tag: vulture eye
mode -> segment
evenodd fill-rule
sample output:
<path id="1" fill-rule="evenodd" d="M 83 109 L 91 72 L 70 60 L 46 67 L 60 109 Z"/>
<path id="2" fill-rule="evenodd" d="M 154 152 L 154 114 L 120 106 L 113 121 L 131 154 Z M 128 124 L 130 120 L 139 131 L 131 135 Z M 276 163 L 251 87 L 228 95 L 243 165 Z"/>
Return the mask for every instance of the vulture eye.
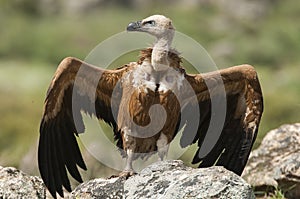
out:
<path id="1" fill-rule="evenodd" d="M 155 26 L 155 24 L 156 24 L 154 20 L 149 20 L 151 21 L 147 21 L 143 23 L 143 25 L 150 26 Z"/>

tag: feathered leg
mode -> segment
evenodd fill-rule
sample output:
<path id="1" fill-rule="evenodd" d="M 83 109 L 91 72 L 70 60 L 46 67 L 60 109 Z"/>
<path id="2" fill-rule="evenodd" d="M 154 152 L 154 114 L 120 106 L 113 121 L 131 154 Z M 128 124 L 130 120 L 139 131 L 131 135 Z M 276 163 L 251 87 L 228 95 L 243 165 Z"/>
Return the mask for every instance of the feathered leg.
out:
<path id="1" fill-rule="evenodd" d="M 167 155 L 169 147 L 166 135 L 165 136 L 162 132 L 158 140 L 157 141 L 157 147 L 159 159 L 161 161 L 165 160 L 164 159 Z"/>
<path id="2" fill-rule="evenodd" d="M 134 170 L 132 165 L 133 159 L 134 154 L 131 149 L 127 149 L 127 154 L 126 165 L 124 169 L 119 175 L 119 177 L 125 177 L 126 179 L 135 174 L 137 173 Z"/>

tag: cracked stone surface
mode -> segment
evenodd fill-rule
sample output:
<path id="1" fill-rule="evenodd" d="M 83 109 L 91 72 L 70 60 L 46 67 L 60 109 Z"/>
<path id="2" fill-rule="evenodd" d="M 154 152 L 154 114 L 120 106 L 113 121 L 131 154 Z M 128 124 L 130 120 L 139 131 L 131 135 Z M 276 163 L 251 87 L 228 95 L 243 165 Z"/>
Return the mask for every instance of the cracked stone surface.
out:
<path id="1" fill-rule="evenodd" d="M 255 198 L 250 185 L 245 182 L 242 178 L 222 167 L 215 167 L 196 169 L 185 166 L 182 161 L 176 160 L 169 160 L 167 161 L 157 162 L 147 167 L 137 174 L 127 179 L 122 178 L 104 179 L 97 179 L 89 181 L 78 186 L 71 194 L 70 198 L 126 198 L 130 199 L 137 198 L 170 198 L 174 199 L 191 198 L 224 198 L 240 199 Z"/>
<path id="2" fill-rule="evenodd" d="M 11 167 L 1 167 L 0 165 L 0 198 L 10 199 L 17 198 L 27 198 L 38 199 L 45 198 L 46 196 L 46 190 L 41 179 L 39 177 L 35 176 L 30 176 L 19 170 L 15 168 Z"/>
<path id="3" fill-rule="evenodd" d="M 278 188 L 282 190 L 287 198 L 292 199 L 296 199 L 300 198 L 300 123 L 289 125 L 284 125 L 267 133 L 259 147 L 251 153 L 248 163 L 243 173 L 243 178 L 253 186 L 254 186 L 256 191 L 269 191 Z"/>

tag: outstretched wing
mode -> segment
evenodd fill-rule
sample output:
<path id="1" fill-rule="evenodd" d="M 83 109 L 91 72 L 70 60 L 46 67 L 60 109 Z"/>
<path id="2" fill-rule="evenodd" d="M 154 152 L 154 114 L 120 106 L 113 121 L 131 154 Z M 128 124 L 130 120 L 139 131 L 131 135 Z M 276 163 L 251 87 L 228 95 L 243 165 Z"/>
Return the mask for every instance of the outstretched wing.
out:
<path id="1" fill-rule="evenodd" d="M 199 147 L 193 159 L 193 163 L 200 163 L 199 167 L 206 167 L 214 165 L 221 165 L 241 176 L 257 134 L 260 121 L 263 110 L 263 99 L 259 81 L 255 70 L 252 66 L 246 65 L 243 65 L 204 74 L 192 75 L 186 75 L 186 79 L 194 91 L 191 95 L 195 95 L 196 103 L 188 102 L 182 112 L 182 120 L 186 123 L 180 144 L 184 147 L 197 142 Z M 195 117 L 194 110 L 199 110 L 199 117 Z M 196 132 L 191 131 L 196 127 Z"/>
<path id="2" fill-rule="evenodd" d="M 112 92 L 125 71 L 129 68 L 126 65 L 122 68 L 115 70 L 106 70 L 92 66 L 77 59 L 69 57 L 64 59 L 58 67 L 47 93 L 42 120 L 40 126 L 40 135 L 38 151 L 38 160 L 40 173 L 43 180 L 52 195 L 56 198 L 56 192 L 63 196 L 62 185 L 66 190 L 71 191 L 70 183 L 67 174 L 67 170 L 77 181 L 82 182 L 77 166 L 78 166 L 86 171 L 86 167 L 79 149 L 75 136 L 84 131 L 84 126 L 81 113 L 80 111 L 84 111 L 90 115 L 94 115 L 108 123 L 116 130 L 116 122 L 113 117 L 111 101 Z M 116 95 L 121 95 L 118 91 Z M 115 108 L 117 109 L 117 103 Z"/>

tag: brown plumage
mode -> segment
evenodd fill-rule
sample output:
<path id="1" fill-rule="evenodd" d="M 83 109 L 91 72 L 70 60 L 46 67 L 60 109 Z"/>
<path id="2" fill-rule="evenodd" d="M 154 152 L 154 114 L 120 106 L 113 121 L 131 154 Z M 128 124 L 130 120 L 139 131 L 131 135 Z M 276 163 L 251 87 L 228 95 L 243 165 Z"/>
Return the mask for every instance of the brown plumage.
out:
<path id="1" fill-rule="evenodd" d="M 184 128 L 180 142 L 180 146 L 185 147 L 197 142 L 199 148 L 194 157 L 193 163 L 200 163 L 199 167 L 205 167 L 215 165 L 222 165 L 228 169 L 240 175 L 244 168 L 256 136 L 263 109 L 263 102 L 261 90 L 255 69 L 249 65 L 242 65 L 204 74 L 187 74 L 181 64 L 181 59 L 176 51 L 169 49 L 173 37 L 174 27 L 169 19 L 159 15 L 155 15 L 141 21 L 129 24 L 128 31 L 138 31 L 147 32 L 157 37 L 157 41 L 153 47 L 141 51 L 139 60 L 125 65 L 115 70 L 108 70 L 99 68 L 70 57 L 63 60 L 58 67 L 47 93 L 43 115 L 40 127 L 40 135 L 38 155 L 39 168 L 43 180 L 52 195 L 56 198 L 56 192 L 63 196 L 62 186 L 71 192 L 71 188 L 67 174 L 67 170 L 77 181 L 82 182 L 77 166 L 85 170 L 87 169 L 80 152 L 75 136 L 84 131 L 84 126 L 80 111 L 93 115 L 111 125 L 117 145 L 120 149 L 121 153 L 127 160 L 126 168 L 120 175 L 133 175 L 132 161 L 140 157 L 142 158 L 157 152 L 161 160 L 165 156 L 168 150 L 168 145 L 180 129 Z M 219 114 L 224 109 L 223 124 L 215 123 L 212 118 Z M 206 145 L 212 139 L 217 139 L 215 145 L 205 154 Z M 213 131 L 218 131 L 221 124 L 219 137 L 214 137 Z M 194 114 L 199 111 L 199 117 Z"/>

